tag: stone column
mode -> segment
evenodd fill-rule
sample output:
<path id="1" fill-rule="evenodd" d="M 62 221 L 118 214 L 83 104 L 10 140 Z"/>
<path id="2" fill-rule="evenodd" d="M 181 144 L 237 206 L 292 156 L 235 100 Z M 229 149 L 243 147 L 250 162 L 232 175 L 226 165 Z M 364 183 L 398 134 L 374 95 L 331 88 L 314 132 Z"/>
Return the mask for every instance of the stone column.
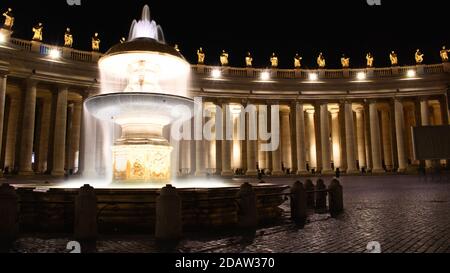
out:
<path id="1" fill-rule="evenodd" d="M 281 118 L 281 125 L 280 129 L 281 137 L 281 152 L 282 162 L 285 168 L 292 168 L 291 145 L 291 141 L 290 118 L 290 109 L 286 106 L 287 107 L 284 106 L 280 108 Z"/>
<path id="2" fill-rule="evenodd" d="M 372 147 L 371 140 L 370 119 L 370 108 L 368 103 L 364 103 L 363 108 L 364 106 L 364 136 L 365 146 L 366 162 L 367 170 L 371 170 L 373 169 L 372 158 Z"/>
<path id="3" fill-rule="evenodd" d="M 305 147 L 306 143 L 305 142 L 306 136 L 305 129 L 305 125 L 304 108 L 302 103 L 297 103 L 296 106 L 296 131 L 297 153 L 297 174 L 300 175 L 304 175 L 308 173 L 306 167 L 306 154 Z"/>
<path id="4" fill-rule="evenodd" d="M 358 159 L 360 167 L 360 168 L 364 168 L 363 167 L 367 169 L 365 141 L 364 126 L 364 107 L 360 105 L 359 105 L 355 108 L 356 112 L 357 136 L 357 141 Z"/>
<path id="5" fill-rule="evenodd" d="M 212 138 L 209 142 L 209 157 L 208 168 L 212 170 L 213 169 L 217 169 L 216 152 L 216 146 L 217 148 L 216 139 L 216 133 L 215 129 L 213 129 L 212 131 Z M 214 128 L 217 123 L 216 118 L 216 113 L 215 108 L 214 106 L 214 110 L 211 111 L 211 121 L 213 122 L 214 126 L 213 128 Z"/>
<path id="6" fill-rule="evenodd" d="M 259 130 L 262 128 L 265 128 L 267 132 L 268 125 L 267 120 L 267 113 L 266 109 L 267 109 L 265 105 L 258 105 L 258 161 L 259 167 L 262 171 L 263 170 L 269 169 L 269 156 L 267 151 L 262 151 L 262 146 L 263 144 L 267 144 L 267 140 L 262 140 L 262 135 L 259 134 Z"/>
<path id="7" fill-rule="evenodd" d="M 36 102 L 37 86 L 37 82 L 30 79 L 27 83 L 26 91 L 24 95 L 23 121 L 22 124 L 22 132 L 20 156 L 19 173 L 21 175 L 33 175 L 32 162 L 33 144 L 34 140 L 35 118 Z"/>
<path id="8" fill-rule="evenodd" d="M 309 164 L 311 169 L 314 168 L 317 170 L 318 165 L 317 164 L 316 146 L 315 129 L 315 125 L 314 118 L 315 110 L 313 109 L 309 109 L 306 111 L 307 115 L 307 126 L 309 134 L 308 138 L 309 140 L 309 154 L 310 160 Z"/>
<path id="9" fill-rule="evenodd" d="M 247 168 L 246 175 L 253 176 L 258 175 L 257 166 L 257 159 L 258 151 L 257 146 L 258 140 L 258 125 L 257 127 L 258 119 L 258 112 L 256 107 L 253 109 L 254 113 L 246 113 L 247 119 L 246 117 L 247 131 L 246 137 L 247 149 Z"/>
<path id="10" fill-rule="evenodd" d="M 355 142 L 354 121 L 352 103 L 346 102 L 345 105 L 345 121 L 346 139 L 346 143 L 347 165 L 347 169 L 346 173 L 349 174 L 354 174 L 358 173 L 358 171 L 356 167 L 356 155 Z"/>
<path id="11" fill-rule="evenodd" d="M 41 121 L 41 125 L 39 150 L 39 154 L 38 171 L 42 173 L 48 170 L 47 161 L 48 163 L 49 134 L 50 130 L 51 118 L 52 102 L 50 98 L 44 100 L 43 105 Z"/>
<path id="12" fill-rule="evenodd" d="M 282 145 L 282 141 L 281 137 L 282 126 L 279 126 L 279 132 L 274 132 L 273 125 L 274 120 L 271 120 L 271 133 L 273 134 L 278 133 L 280 137 L 280 142 L 281 142 L 278 148 L 274 151 L 272 151 L 272 175 L 275 176 L 280 176 L 284 175 L 283 171 L 282 170 L 281 155 Z M 269 115 L 271 118 L 271 107 L 269 107 Z M 280 122 L 280 120 L 277 121 Z"/>
<path id="13" fill-rule="evenodd" d="M 407 159 L 405 145 L 405 123 L 403 105 L 400 101 L 396 99 L 394 102 L 395 112 L 395 123 L 396 133 L 397 145 L 398 159 L 399 165 L 398 172 L 405 172 L 407 168 Z"/>
<path id="14" fill-rule="evenodd" d="M 420 101 L 420 105 L 421 121 L 421 125 L 424 126 L 429 126 L 430 124 L 430 119 L 429 104 L 427 98 L 422 98 Z M 432 161 L 430 160 L 426 160 L 425 163 L 426 168 L 428 169 L 432 168 Z"/>
<path id="15" fill-rule="evenodd" d="M 330 110 L 331 114 L 332 130 L 331 134 L 332 136 L 332 147 L 333 157 L 334 167 L 337 168 L 341 168 L 341 155 L 340 138 L 340 134 L 339 113 L 339 108 L 335 107 Z"/>
<path id="16" fill-rule="evenodd" d="M 11 172 L 17 164 L 15 161 L 16 141 L 19 112 L 20 102 L 20 98 L 16 97 L 11 97 L 10 104 L 9 114 L 8 119 L 8 124 L 6 141 L 5 154 L 5 167 L 8 167 L 9 171 Z"/>
<path id="17" fill-rule="evenodd" d="M 69 169 L 72 169 L 75 174 L 78 169 L 79 169 L 79 157 L 80 151 L 81 129 L 81 120 L 83 107 L 82 106 L 82 102 L 76 102 L 75 104 L 74 102 L 72 121 L 72 128 L 71 133 L 72 131 L 71 140 L 71 157 L 68 159 L 70 160 L 69 165 Z"/>
<path id="18" fill-rule="evenodd" d="M 222 117 L 223 121 L 222 124 L 223 128 L 222 153 L 222 169 L 221 176 L 233 176 L 233 172 L 231 168 L 232 140 L 230 140 L 230 136 L 232 136 L 233 128 L 232 115 L 231 110 L 229 104 L 222 104 L 222 112 L 223 110 Z"/>
<path id="19" fill-rule="evenodd" d="M 67 121 L 68 91 L 68 87 L 64 86 L 59 88 L 57 97 L 56 112 L 55 122 L 54 141 L 53 168 L 52 173 L 53 176 L 63 176 L 65 171 L 64 168 L 65 163 L 66 131 Z"/>
<path id="20" fill-rule="evenodd" d="M 4 124 L 5 108 L 6 96 L 7 80 L 7 76 L 5 75 L 0 75 L 0 155 L 4 147 L 2 147 L 3 139 L 3 130 Z"/>
<path id="21" fill-rule="evenodd" d="M 194 117 L 194 122 L 196 123 L 201 122 L 201 128 L 196 128 L 194 127 L 196 131 L 195 130 L 194 136 L 201 137 L 201 140 L 195 139 L 195 176 L 200 177 L 206 176 L 206 167 L 207 151 L 206 142 L 204 138 L 203 130 L 203 126 L 205 125 L 206 120 L 203 116 L 205 107 L 205 104 L 202 105 L 203 112 L 197 113 L 195 114 L 198 115 L 202 115 Z"/>
<path id="22" fill-rule="evenodd" d="M 321 138 L 322 150 L 321 148 L 322 154 L 322 174 L 329 174 L 333 172 L 331 167 L 330 144 L 330 134 L 329 123 L 328 104 L 321 104 L 320 107 L 320 114 Z"/>
<path id="23" fill-rule="evenodd" d="M 383 152 L 385 165 L 388 170 L 393 168 L 393 164 L 392 151 L 392 147 L 390 129 L 390 118 L 389 113 L 387 109 L 383 109 L 381 112 L 382 126 Z"/>
<path id="24" fill-rule="evenodd" d="M 379 121 L 377 106 L 376 102 L 370 102 L 369 108 L 370 116 L 370 125 L 372 153 L 372 162 L 373 166 L 372 173 L 383 173 L 384 171 L 382 167 L 381 152 L 381 145 Z"/>

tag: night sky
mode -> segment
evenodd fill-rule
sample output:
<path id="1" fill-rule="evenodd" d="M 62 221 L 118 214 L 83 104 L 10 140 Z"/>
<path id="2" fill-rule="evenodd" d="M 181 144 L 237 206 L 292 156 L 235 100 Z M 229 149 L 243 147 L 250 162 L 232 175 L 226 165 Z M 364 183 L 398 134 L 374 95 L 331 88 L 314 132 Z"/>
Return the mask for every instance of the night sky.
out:
<path id="1" fill-rule="evenodd" d="M 167 42 L 172 45 L 178 43 L 185 57 L 192 63 L 196 63 L 196 49 L 202 45 L 207 55 L 206 64 L 218 65 L 218 56 L 222 49 L 226 49 L 230 54 L 230 64 L 234 66 L 243 66 L 245 53 L 250 50 L 254 58 L 254 66 L 265 67 L 269 65 L 269 57 L 273 51 L 278 54 L 281 68 L 291 68 L 293 64 L 293 57 L 297 51 L 303 56 L 303 66 L 308 67 L 316 67 L 315 60 L 320 51 L 324 51 L 328 67 L 336 68 L 340 66 L 340 58 L 343 53 L 351 57 L 351 67 L 360 67 L 365 65 L 365 55 L 369 50 L 375 55 L 375 66 L 385 66 L 389 64 L 388 55 L 391 49 L 398 52 L 400 65 L 414 64 L 414 51 L 419 47 L 425 54 L 425 63 L 439 63 L 439 50 L 445 43 L 449 47 L 449 24 L 450 10 L 443 4 L 447 1 L 416 1 L 382 0 L 382 6 L 369 6 L 365 0 L 339 0 L 249 1 L 197 1 L 193 0 L 177 1 L 160 0 L 156 1 L 134 0 L 81 0 L 81 7 L 69 6 L 65 0 L 3 0 L 0 5 L 2 12 L 11 6 L 16 19 L 13 37 L 30 40 L 32 36 L 31 28 L 40 21 L 44 24 L 44 43 L 62 45 L 65 28 L 70 26 L 75 39 L 74 48 L 86 50 L 90 49 L 90 39 L 94 32 L 99 32 L 102 42 L 101 47 L 104 52 L 123 36 L 127 36 L 132 19 L 139 18 L 143 4 L 150 4 L 152 18 L 163 27 Z"/>

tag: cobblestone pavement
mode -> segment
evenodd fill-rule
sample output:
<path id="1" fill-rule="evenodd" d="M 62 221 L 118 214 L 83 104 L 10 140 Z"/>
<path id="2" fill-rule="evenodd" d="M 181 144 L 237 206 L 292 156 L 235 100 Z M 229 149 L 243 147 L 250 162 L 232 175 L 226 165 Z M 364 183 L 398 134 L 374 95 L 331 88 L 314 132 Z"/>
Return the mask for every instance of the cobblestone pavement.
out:
<path id="1" fill-rule="evenodd" d="M 427 180 L 416 176 L 375 176 L 373 177 L 344 177 L 341 181 L 344 187 L 345 213 L 334 220 L 326 214 L 320 215 L 312 215 L 304 229 L 299 229 L 292 225 L 287 218 L 276 226 L 260 228 L 254 235 L 243 235 L 236 232 L 209 234 L 185 234 L 186 239 L 181 241 L 173 252 L 242 253 L 359 253 L 366 252 L 367 242 L 376 241 L 381 244 L 382 252 L 389 253 L 431 253 L 436 252 L 450 253 L 450 181 Z M 151 236 L 141 235 L 131 236 L 102 236 L 97 243 L 97 252 L 118 253 L 146 253 L 161 252 Z M 21 237 L 16 243 L 12 252 L 42 253 L 65 252 L 66 244 L 70 239 L 64 236 L 50 239 L 35 235 Z M 288 183 L 287 180 L 279 179 L 273 183 Z M 284 207 L 286 216 L 289 213 L 287 203 Z"/>

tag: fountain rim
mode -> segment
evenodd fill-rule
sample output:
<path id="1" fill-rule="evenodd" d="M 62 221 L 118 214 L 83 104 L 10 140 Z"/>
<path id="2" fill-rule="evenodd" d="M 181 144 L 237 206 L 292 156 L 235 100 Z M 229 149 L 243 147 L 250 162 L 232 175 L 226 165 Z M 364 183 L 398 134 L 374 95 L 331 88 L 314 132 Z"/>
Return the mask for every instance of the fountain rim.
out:
<path id="1" fill-rule="evenodd" d="M 111 57 L 124 54 L 137 53 L 151 53 L 179 58 L 180 59 L 187 64 L 189 64 L 181 53 L 174 48 L 166 44 L 159 42 L 153 38 L 141 37 L 133 40 L 122 43 L 117 44 L 113 46 L 99 59 L 99 63 L 108 58 Z"/>
<path id="2" fill-rule="evenodd" d="M 157 93 L 137 92 L 117 92 L 115 93 L 110 93 L 95 95 L 90 97 L 86 99 L 84 103 L 87 104 L 91 101 L 96 99 L 108 97 L 121 96 L 146 96 L 161 97 L 161 98 L 165 97 L 173 99 L 182 100 L 189 102 L 195 103 L 194 99 L 177 95 L 167 94 L 161 93 Z"/>

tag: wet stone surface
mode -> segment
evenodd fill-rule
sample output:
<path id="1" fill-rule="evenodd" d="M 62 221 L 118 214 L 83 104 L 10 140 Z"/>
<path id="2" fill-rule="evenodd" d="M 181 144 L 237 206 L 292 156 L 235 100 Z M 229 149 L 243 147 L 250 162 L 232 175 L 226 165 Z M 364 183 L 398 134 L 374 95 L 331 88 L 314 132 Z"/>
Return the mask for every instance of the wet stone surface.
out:
<path id="1" fill-rule="evenodd" d="M 299 229 L 289 221 L 289 205 L 287 201 L 283 206 L 285 218 L 278 224 L 268 227 L 261 227 L 253 234 L 243 234 L 238 231 L 229 231 L 217 233 L 185 233 L 185 238 L 171 252 L 233 253 L 237 252 L 246 253 L 366 253 L 367 244 L 372 241 L 380 242 L 382 253 L 450 253 L 450 183 L 448 179 L 434 180 L 411 176 L 381 176 L 379 177 L 344 177 L 341 181 L 344 188 L 345 212 L 337 218 L 333 219 L 327 214 L 314 214 L 309 216 L 309 222 L 303 229 Z M 158 247 L 152 235 L 102 235 L 97 242 L 97 251 L 103 253 L 151 253 L 169 251 Z M 16 242 L 11 252 L 28 253 L 67 253 L 66 245 L 71 240 L 70 236 L 23 234 Z M 276 183 L 288 183 L 288 180 L 279 179 L 270 181 Z M 325 184 L 329 185 L 330 179 L 326 179 Z"/>

